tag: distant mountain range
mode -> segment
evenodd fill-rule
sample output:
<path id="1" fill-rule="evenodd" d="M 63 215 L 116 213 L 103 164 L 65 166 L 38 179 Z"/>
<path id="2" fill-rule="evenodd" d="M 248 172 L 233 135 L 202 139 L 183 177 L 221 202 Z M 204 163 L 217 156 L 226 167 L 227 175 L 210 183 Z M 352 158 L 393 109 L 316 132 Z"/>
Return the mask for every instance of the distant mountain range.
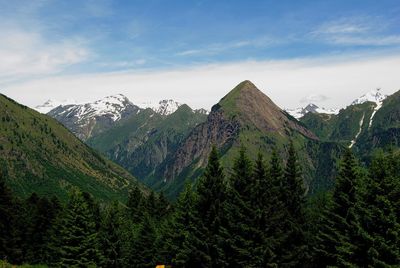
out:
<path id="1" fill-rule="evenodd" d="M 134 104 L 123 95 L 110 96 L 92 103 L 76 104 L 49 102 L 36 109 L 45 112 L 50 109 L 48 114 L 63 124 L 88 145 L 104 154 L 110 159 L 121 165 L 140 180 L 154 189 L 163 190 L 172 197 L 179 193 L 187 179 L 194 180 L 200 175 L 207 161 L 207 157 L 213 144 L 219 148 L 223 165 L 228 168 L 241 146 L 245 146 L 253 155 L 260 151 L 268 156 L 274 148 L 285 152 L 289 141 L 293 141 L 301 159 L 305 182 L 310 194 L 331 187 L 337 159 L 346 146 L 351 148 L 366 160 L 374 148 L 380 148 L 391 145 L 398 146 L 400 134 L 400 107 L 399 92 L 389 96 L 382 95 L 380 90 L 374 90 L 353 101 L 348 107 L 340 109 L 323 109 L 312 103 L 300 109 L 284 110 L 280 108 L 254 85 L 249 81 L 244 81 L 233 89 L 207 112 L 206 110 L 193 110 L 188 106 L 172 100 L 163 100 L 158 103 Z M 52 110 L 50 105 L 57 105 Z"/>
<path id="2" fill-rule="evenodd" d="M 128 98 L 121 94 L 109 96 L 102 99 L 88 103 L 78 104 L 74 101 L 62 101 L 48 100 L 42 105 L 36 106 L 35 109 L 42 113 L 48 114 L 63 124 L 68 128 L 79 138 L 84 141 L 108 129 L 113 126 L 118 122 L 130 117 L 132 115 L 136 114 L 149 108 L 161 116 L 167 116 L 175 112 L 182 104 L 170 99 L 168 100 L 162 100 L 157 103 L 142 103 L 138 105 L 133 104 Z M 193 110 L 197 113 L 207 114 L 209 112 L 204 109 Z"/>

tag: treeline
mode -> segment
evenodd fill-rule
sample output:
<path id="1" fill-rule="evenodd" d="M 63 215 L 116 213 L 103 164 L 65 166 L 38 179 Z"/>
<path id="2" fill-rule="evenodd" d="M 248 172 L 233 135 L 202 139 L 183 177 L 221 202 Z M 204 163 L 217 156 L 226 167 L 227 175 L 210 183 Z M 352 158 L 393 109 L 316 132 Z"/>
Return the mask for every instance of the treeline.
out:
<path id="1" fill-rule="evenodd" d="M 217 150 L 213 148 L 204 174 L 195 185 L 187 184 L 175 204 L 170 204 L 162 194 L 142 193 L 136 185 L 130 192 L 128 202 L 124 204 L 115 202 L 110 205 L 99 205 L 90 195 L 76 190 L 72 191 L 68 203 L 62 204 L 55 198 L 49 200 L 34 194 L 26 200 L 17 199 L 5 185 L 4 181 L 0 181 L 0 257 L 11 263 L 47 264 L 52 267 L 153 267 L 157 264 L 167 264 L 175 267 L 398 267 L 400 263 L 400 159 L 395 153 L 377 153 L 367 169 L 362 168 L 350 151 L 346 151 L 340 163 L 334 189 L 330 192 L 307 199 L 297 156 L 291 143 L 284 161 L 277 152 L 273 152 L 267 163 L 260 153 L 254 163 L 247 155 L 245 149 L 241 149 L 229 172 L 224 171 L 220 163 Z"/>

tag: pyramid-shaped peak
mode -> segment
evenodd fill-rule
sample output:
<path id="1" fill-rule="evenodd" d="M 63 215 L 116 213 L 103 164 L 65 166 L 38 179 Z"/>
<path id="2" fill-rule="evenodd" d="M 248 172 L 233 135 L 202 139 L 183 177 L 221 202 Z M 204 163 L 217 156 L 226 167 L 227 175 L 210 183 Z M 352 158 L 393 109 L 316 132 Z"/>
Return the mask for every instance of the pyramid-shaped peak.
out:
<path id="1" fill-rule="evenodd" d="M 275 110 L 279 110 L 269 97 L 268 97 L 262 92 L 249 80 L 244 80 L 246 81 L 241 82 L 226 95 L 221 99 L 218 106 L 223 107 L 226 111 L 236 107 L 237 109 L 238 107 L 245 108 L 242 106 L 251 106 L 255 107 L 264 106 L 273 106 Z"/>

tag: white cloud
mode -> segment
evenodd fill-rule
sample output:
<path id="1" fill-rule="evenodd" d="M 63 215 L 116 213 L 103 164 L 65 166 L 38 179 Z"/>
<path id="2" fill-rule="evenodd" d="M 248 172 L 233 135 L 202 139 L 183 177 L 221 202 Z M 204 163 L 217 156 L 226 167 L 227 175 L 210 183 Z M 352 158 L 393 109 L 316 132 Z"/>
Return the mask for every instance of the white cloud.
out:
<path id="1" fill-rule="evenodd" d="M 152 101 L 168 98 L 172 98 L 196 108 L 202 107 L 209 108 L 241 81 L 248 79 L 252 81 L 266 94 L 282 107 L 292 108 L 300 106 L 300 102 L 305 96 L 314 95 L 326 96 L 330 99 L 323 100 L 324 108 L 346 106 L 359 96 L 372 89 L 381 87 L 385 94 L 389 94 L 400 88 L 400 77 L 398 73 L 400 66 L 400 54 L 380 55 L 372 55 L 364 54 L 356 57 L 347 55 L 316 58 L 309 58 L 286 60 L 262 61 L 251 61 L 223 64 L 207 65 L 182 69 L 151 71 L 133 71 L 110 73 L 61 76 L 29 81 L 22 83 L 5 86 L 1 92 L 29 106 L 34 106 L 42 103 L 49 98 L 62 100 L 73 97 L 79 102 L 90 101 L 111 94 L 123 93 L 136 103 Z"/>
<path id="2" fill-rule="evenodd" d="M 311 36 L 319 40 L 337 45 L 354 46 L 354 45 L 361 46 L 396 46 L 400 44 L 400 35 L 387 34 L 385 31 L 389 26 L 389 22 L 381 18 L 369 17 L 353 17 L 351 18 L 342 18 L 324 23 L 311 32 Z"/>
<path id="3" fill-rule="evenodd" d="M 313 103 L 319 103 L 324 102 L 330 98 L 326 96 L 321 94 L 312 94 L 307 96 L 306 96 L 301 99 L 300 102 L 303 103 L 308 103 L 306 104 Z"/>
<path id="4" fill-rule="evenodd" d="M 88 59 L 90 52 L 84 47 L 84 43 L 80 38 L 61 40 L 57 42 L 50 42 L 43 37 L 39 32 L 22 30 L 18 28 L 12 28 L 0 26 L 0 40 L 2 40 L 0 44 L 0 79 L 3 83 L 6 81 L 12 81 L 36 75 L 45 75 L 57 73 L 63 68 L 70 65 L 82 62 Z"/>

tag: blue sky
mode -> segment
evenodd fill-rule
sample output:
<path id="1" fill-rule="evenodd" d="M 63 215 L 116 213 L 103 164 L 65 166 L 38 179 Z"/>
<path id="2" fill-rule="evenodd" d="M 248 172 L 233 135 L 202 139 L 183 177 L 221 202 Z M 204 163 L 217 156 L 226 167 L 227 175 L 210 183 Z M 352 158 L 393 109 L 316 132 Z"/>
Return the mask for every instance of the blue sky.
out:
<path id="1" fill-rule="evenodd" d="M 193 1 L 156 0 L 118 1 L 105 0 L 71 1 L 41 0 L 33 1 L 0 1 L 0 36 L 2 40 L 0 47 L 0 88 L 18 98 L 39 80 L 68 76 L 68 80 L 77 77 L 126 72 L 134 74 L 165 72 L 210 66 L 256 62 L 282 62 L 300 60 L 329 59 L 329 63 L 348 58 L 397 57 L 400 52 L 400 4 L 399 0 L 327 1 L 250 1 L 235 0 Z M 43 100 L 23 99 L 29 104 Z M 54 89 L 52 98 L 61 93 Z M 231 86 L 232 82 L 225 85 L 225 90 Z M 65 89 L 59 81 L 60 91 Z M 108 93 L 100 91 L 96 96 Z M 110 83 L 110 92 L 115 89 Z M 286 105 L 295 105 L 293 100 Z M 393 78 L 382 76 L 385 80 Z M 135 91 L 133 83 L 131 91 Z"/>

